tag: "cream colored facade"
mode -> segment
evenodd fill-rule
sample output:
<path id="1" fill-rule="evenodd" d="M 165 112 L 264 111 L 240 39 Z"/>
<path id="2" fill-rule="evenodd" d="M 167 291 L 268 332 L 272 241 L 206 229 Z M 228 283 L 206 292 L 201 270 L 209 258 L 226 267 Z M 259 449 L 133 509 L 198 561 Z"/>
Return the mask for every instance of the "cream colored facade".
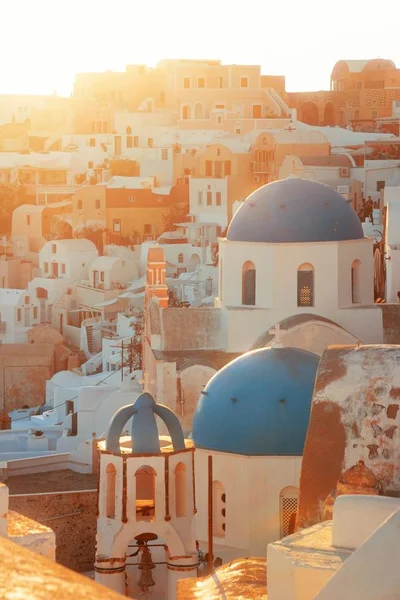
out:
<path id="1" fill-rule="evenodd" d="M 400 501 L 396 498 L 358 495 L 338 497 L 334 505 L 333 521 L 326 521 L 312 527 L 304 529 L 280 541 L 268 545 L 267 562 L 268 600 L 335 600 L 339 598 L 347 598 L 369 600 L 382 600 L 386 598 L 396 598 L 400 584 L 399 570 L 395 567 L 399 558 L 399 550 L 395 534 L 400 522 Z"/>

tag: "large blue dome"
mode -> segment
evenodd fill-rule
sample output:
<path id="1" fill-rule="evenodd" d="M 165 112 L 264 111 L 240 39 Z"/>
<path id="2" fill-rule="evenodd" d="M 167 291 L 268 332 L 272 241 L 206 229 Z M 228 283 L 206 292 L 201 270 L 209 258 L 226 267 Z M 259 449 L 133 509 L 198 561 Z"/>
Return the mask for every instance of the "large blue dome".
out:
<path id="1" fill-rule="evenodd" d="M 245 354 L 231 362 L 213 376 L 202 393 L 194 415 L 193 426 L 193 438 L 196 447 L 246 455 L 302 455 L 308 425 L 312 395 L 319 357 L 310 352 L 294 348 L 263 348 Z"/>
<path id="2" fill-rule="evenodd" d="M 361 239 L 364 237 L 360 220 L 353 209 L 342 196 L 330 187 L 319 182 L 294 178 L 290 178 L 265 185 L 253 192 L 234 215 L 227 233 L 227 239 L 231 241 L 281 243 L 337 241 Z"/>

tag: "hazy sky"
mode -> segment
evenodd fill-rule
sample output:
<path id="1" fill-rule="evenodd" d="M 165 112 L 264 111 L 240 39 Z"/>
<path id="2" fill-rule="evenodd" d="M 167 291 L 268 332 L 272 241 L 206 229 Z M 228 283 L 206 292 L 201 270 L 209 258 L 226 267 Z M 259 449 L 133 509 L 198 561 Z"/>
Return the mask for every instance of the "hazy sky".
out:
<path id="1" fill-rule="evenodd" d="M 51 93 L 56 89 L 59 94 L 67 95 L 71 93 L 75 73 L 81 71 L 124 70 L 125 64 L 147 64 L 154 67 L 161 58 L 197 58 L 220 59 L 225 63 L 261 64 L 264 74 L 285 74 L 288 91 L 329 89 L 329 78 L 334 63 L 341 58 L 391 58 L 400 67 L 400 0 L 386 0 L 369 7 L 365 0 L 275 0 L 200 0 L 196 2 L 188 0 L 0 0 L 0 93 Z"/>

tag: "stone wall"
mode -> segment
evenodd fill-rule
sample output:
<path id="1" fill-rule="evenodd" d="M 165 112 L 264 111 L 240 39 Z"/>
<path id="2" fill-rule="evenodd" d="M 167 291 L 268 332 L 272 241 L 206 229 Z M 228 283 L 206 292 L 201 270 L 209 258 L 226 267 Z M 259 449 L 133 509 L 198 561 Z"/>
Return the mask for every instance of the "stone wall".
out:
<path id="1" fill-rule="evenodd" d="M 305 527 L 322 520 L 324 504 L 329 494 L 334 494 L 344 473 L 362 461 L 376 479 L 382 494 L 390 496 L 400 496 L 400 348 L 394 345 L 377 346 L 342 346 L 330 347 L 322 354 L 317 374 L 301 473 L 298 521 L 298 527 Z M 363 482 L 354 481 L 354 485 L 362 487 Z"/>
<path id="2" fill-rule="evenodd" d="M 9 496 L 9 508 L 51 528 L 56 533 L 56 562 L 79 572 L 92 570 L 94 565 L 97 521 L 97 491 L 73 491 L 69 492 L 20 495 Z"/>
<path id="3" fill-rule="evenodd" d="M 162 329 L 164 336 L 163 350 L 174 350 L 217 349 L 221 348 L 220 330 L 221 326 L 221 317 L 219 309 L 209 308 L 199 308 L 198 307 L 185 309 L 179 308 L 171 308 L 165 309 L 161 312 L 162 320 Z"/>

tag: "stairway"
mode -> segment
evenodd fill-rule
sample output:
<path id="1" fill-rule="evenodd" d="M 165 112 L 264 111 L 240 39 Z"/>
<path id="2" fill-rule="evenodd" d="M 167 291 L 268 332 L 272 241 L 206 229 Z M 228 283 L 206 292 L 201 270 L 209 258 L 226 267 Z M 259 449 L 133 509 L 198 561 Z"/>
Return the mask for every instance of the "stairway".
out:
<path id="1" fill-rule="evenodd" d="M 282 117 L 288 117 L 288 119 L 291 115 L 291 110 L 284 100 L 281 97 L 273 88 L 266 88 L 266 92 L 277 106 L 279 107 L 279 116 Z"/>
<path id="2" fill-rule="evenodd" d="M 93 326 L 91 325 L 87 325 L 86 328 L 87 342 L 88 348 L 88 352 L 91 354 L 95 353 L 94 352 L 93 330 Z"/>

